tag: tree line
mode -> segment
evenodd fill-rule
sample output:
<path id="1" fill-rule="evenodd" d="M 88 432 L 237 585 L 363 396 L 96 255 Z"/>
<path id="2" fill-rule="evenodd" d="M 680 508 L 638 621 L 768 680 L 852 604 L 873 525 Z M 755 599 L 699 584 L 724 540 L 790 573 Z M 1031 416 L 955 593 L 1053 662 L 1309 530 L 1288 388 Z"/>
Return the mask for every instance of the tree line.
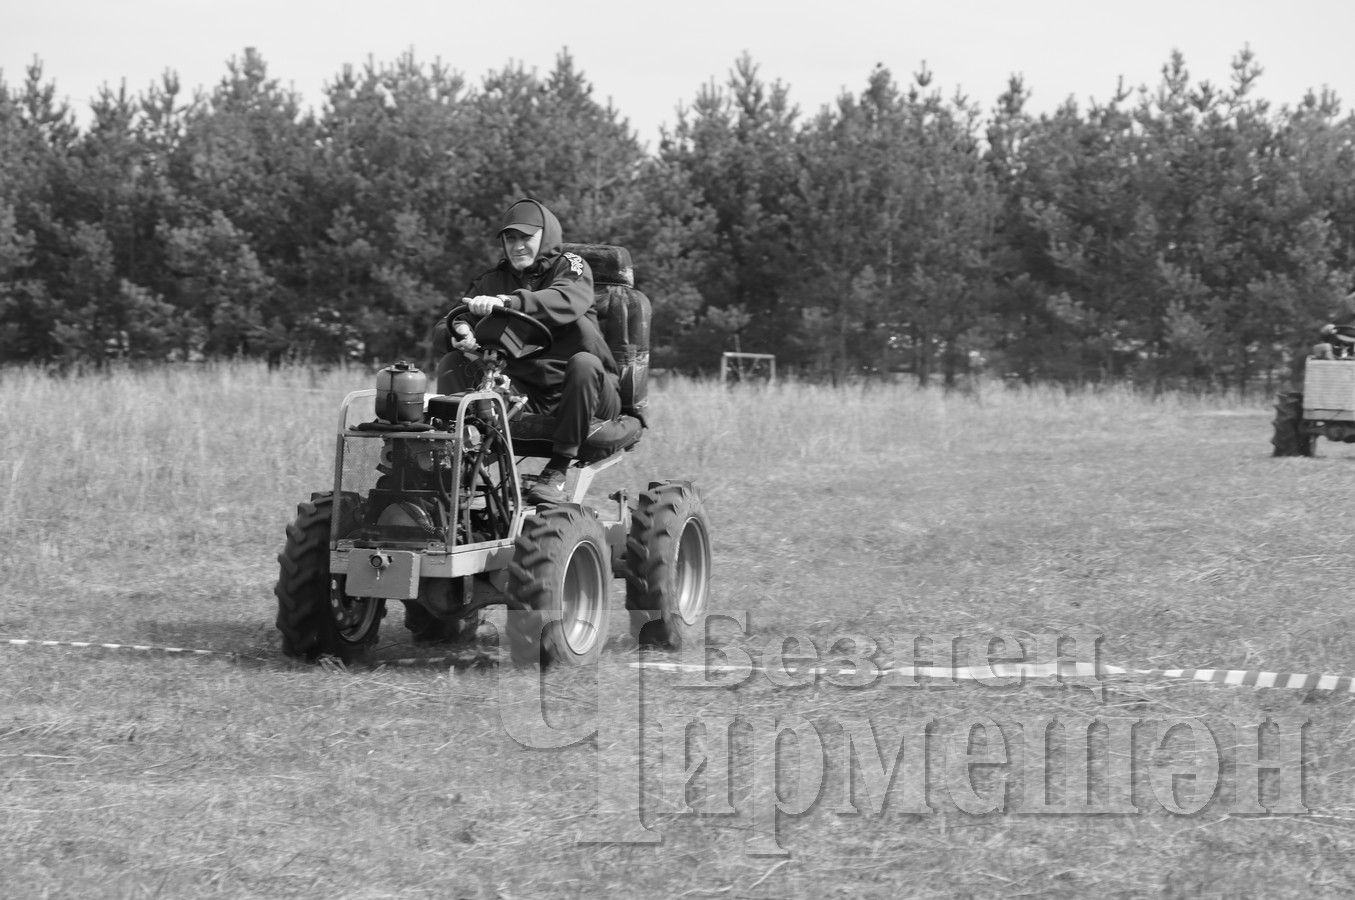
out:
<path id="1" fill-rule="evenodd" d="M 1284 371 L 1322 323 L 1351 313 L 1355 274 L 1355 121 L 1327 89 L 1276 109 L 1253 95 L 1262 68 L 1247 49 L 1235 56 L 1229 86 L 1193 82 L 1179 53 L 1163 65 L 1158 84 L 1034 115 L 1023 80 L 1013 77 L 988 111 L 964 95 L 944 96 L 925 67 L 903 83 L 878 66 L 863 87 L 808 117 L 745 55 L 723 82 L 703 85 L 650 153 L 615 107 L 600 103 L 566 51 L 545 76 L 512 64 L 474 84 L 442 64 L 403 57 L 339 72 L 315 112 L 276 81 L 257 51 L 245 49 L 214 88 L 186 93 L 172 72 L 141 95 L 102 88 L 83 127 L 35 62 L 13 87 L 0 78 L 0 361 L 69 364 L 232 357 L 379 362 L 426 355 L 429 326 L 497 256 L 492 224 L 511 200 L 530 194 L 556 210 L 571 241 L 625 244 L 635 257 L 637 284 L 654 302 L 654 365 L 695 372 L 714 370 L 724 349 L 776 353 L 780 370 L 840 379 L 895 372 L 948 382 L 975 368 L 1023 380 L 1133 379 L 1146 383 L 1240 385 Z"/>

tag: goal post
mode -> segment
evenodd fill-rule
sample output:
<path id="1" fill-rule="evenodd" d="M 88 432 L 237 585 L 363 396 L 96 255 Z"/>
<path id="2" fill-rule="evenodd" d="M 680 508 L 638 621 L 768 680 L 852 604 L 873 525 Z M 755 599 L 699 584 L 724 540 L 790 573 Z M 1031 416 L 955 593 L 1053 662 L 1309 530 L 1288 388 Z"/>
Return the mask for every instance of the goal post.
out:
<path id="1" fill-rule="evenodd" d="M 722 353 L 720 365 L 720 381 L 727 384 L 731 378 L 740 382 L 753 378 L 764 379 L 769 383 L 775 382 L 776 374 L 776 358 L 774 354 L 726 351 Z"/>

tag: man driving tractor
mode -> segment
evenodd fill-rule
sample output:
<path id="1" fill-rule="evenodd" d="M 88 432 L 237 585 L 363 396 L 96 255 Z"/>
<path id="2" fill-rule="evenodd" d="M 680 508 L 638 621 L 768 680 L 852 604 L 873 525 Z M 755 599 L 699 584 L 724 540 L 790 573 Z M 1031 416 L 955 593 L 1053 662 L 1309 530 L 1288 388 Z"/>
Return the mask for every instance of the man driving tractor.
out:
<path id="1" fill-rule="evenodd" d="M 621 414 L 617 364 L 600 328 L 594 305 L 593 277 L 587 262 L 576 254 L 562 251 L 563 235 L 558 219 L 546 206 L 530 198 L 513 203 L 502 218 L 497 234 L 504 256 L 496 266 L 478 276 L 467 289 L 464 303 L 468 310 L 451 321 L 444 317 L 434 328 L 433 351 L 441 355 L 437 365 L 437 390 L 444 395 L 472 389 L 480 380 L 480 366 L 473 353 L 479 347 L 471 333 L 474 323 L 498 307 L 525 313 L 551 329 L 552 343 L 546 352 L 528 359 L 512 359 L 505 370 L 516 389 L 528 398 L 530 410 L 555 417 L 551 457 L 527 491 L 527 498 L 535 504 L 563 501 L 567 470 L 574 460 L 594 418 L 608 420 Z"/>

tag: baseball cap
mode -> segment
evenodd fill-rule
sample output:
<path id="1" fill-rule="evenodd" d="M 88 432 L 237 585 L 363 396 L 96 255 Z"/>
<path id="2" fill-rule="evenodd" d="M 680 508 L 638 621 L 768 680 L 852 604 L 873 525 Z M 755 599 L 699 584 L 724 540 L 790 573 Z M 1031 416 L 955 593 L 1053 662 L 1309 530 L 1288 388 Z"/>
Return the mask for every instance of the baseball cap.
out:
<path id="1" fill-rule="evenodd" d="M 540 206 L 535 202 L 528 200 L 522 200 L 513 204 L 505 214 L 499 233 L 512 229 L 520 231 L 528 235 L 533 235 L 544 228 L 544 219 Z"/>

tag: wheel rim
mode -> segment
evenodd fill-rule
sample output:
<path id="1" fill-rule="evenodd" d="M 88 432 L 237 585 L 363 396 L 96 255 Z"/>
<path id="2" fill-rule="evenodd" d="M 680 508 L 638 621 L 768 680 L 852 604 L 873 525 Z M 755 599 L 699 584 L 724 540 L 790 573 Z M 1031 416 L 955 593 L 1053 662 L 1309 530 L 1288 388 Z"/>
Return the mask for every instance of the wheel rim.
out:
<path id="1" fill-rule="evenodd" d="M 709 574 L 710 552 L 705 527 L 697 517 L 689 517 L 684 523 L 678 543 L 675 570 L 676 610 L 686 624 L 693 625 L 705 609 Z"/>
<path id="2" fill-rule="evenodd" d="M 345 596 L 333 598 L 331 605 L 339 638 L 345 642 L 352 643 L 359 640 L 368 633 L 378 617 L 381 600 L 374 598 L 354 598 Z"/>
<path id="3" fill-rule="evenodd" d="M 570 555 L 563 577 L 563 607 L 560 629 L 564 642 L 573 654 L 582 655 L 590 651 L 599 640 L 598 621 L 606 601 L 606 579 L 602 571 L 601 557 L 592 543 L 585 541 L 576 546 Z"/>

